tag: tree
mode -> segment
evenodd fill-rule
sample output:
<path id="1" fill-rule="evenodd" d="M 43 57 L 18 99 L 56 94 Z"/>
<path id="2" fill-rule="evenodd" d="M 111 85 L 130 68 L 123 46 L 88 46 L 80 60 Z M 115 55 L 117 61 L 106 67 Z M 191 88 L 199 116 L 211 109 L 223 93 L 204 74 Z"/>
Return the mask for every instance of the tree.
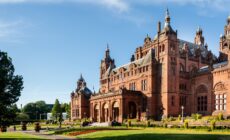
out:
<path id="1" fill-rule="evenodd" d="M 16 121 L 20 121 L 21 122 L 30 120 L 29 119 L 29 115 L 28 115 L 25 113 L 18 113 L 16 117 Z"/>
<path id="2" fill-rule="evenodd" d="M 49 112 L 49 109 L 46 103 L 44 102 L 46 101 L 38 101 L 34 103 L 34 102 L 29 103 L 24 106 L 23 109 L 23 113 L 24 113 L 28 114 L 30 119 L 33 120 L 41 119 L 44 118 L 44 114 Z"/>
<path id="3" fill-rule="evenodd" d="M 67 114 L 66 119 L 67 117 L 70 121 L 71 118 L 69 117 L 71 116 L 70 113 L 70 103 L 68 104 L 69 103 L 65 103 L 61 105 L 62 111 L 62 112 L 66 112 Z"/>
<path id="4" fill-rule="evenodd" d="M 61 129 L 61 124 L 63 120 L 62 111 L 61 105 L 58 100 L 57 98 L 55 101 L 55 103 L 52 109 L 52 115 L 55 119 L 55 120 L 59 122 L 59 126 Z"/>
<path id="5" fill-rule="evenodd" d="M 13 106 L 18 100 L 21 94 L 22 88 L 23 90 L 23 80 L 22 76 L 16 75 L 14 75 L 14 67 L 12 63 L 12 59 L 9 57 L 8 57 L 7 53 L 0 51 L 0 100 L 0 125 L 1 129 L 3 129 L 10 125 L 15 118 L 16 117 L 16 113 Z"/>

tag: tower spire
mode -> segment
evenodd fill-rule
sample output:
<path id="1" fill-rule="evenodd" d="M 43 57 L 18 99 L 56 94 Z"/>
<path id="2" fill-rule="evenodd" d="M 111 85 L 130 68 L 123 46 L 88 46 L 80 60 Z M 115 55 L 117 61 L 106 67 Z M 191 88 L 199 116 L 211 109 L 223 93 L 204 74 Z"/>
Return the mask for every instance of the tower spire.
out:
<path id="1" fill-rule="evenodd" d="M 169 26 L 170 24 L 170 16 L 168 8 L 166 9 L 165 22 L 165 27 Z"/>

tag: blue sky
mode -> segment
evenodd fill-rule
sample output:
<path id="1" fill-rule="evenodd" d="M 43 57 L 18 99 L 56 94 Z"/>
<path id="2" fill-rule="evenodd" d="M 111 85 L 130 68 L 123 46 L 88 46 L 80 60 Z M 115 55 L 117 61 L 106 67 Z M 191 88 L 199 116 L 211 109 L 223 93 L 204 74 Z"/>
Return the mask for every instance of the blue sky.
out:
<path id="1" fill-rule="evenodd" d="M 148 34 L 152 37 L 156 34 L 157 24 L 158 20 L 164 22 L 165 9 L 168 7 L 171 15 L 171 23 L 173 28 L 178 30 L 178 34 L 179 38 L 193 42 L 196 29 L 199 25 L 203 30 L 206 41 L 213 52 L 218 56 L 218 48 L 219 36 L 223 31 L 226 19 L 230 12 L 230 1 L 226 0 L 217 0 L 213 2 L 212 0 L 130 0 L 0 0 L 0 49 L 7 52 L 12 59 L 15 66 L 16 72 L 24 77 L 24 89 L 18 103 L 24 105 L 29 102 L 40 100 L 44 100 L 48 103 L 53 103 L 56 98 L 63 102 L 70 102 L 70 92 L 74 90 L 76 86 L 76 82 L 80 75 L 82 73 L 87 82 L 88 87 L 92 89 L 94 85 L 96 91 L 99 87 L 99 71 L 100 61 L 103 57 L 108 42 L 111 50 L 111 55 L 115 60 L 117 66 L 129 62 L 131 54 L 135 52 L 135 48 L 143 44 L 144 37 Z"/>

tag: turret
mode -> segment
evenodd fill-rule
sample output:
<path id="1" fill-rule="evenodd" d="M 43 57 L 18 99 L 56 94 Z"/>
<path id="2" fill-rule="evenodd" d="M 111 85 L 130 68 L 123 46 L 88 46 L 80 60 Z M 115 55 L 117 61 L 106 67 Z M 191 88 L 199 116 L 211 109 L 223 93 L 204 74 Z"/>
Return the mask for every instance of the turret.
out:
<path id="1" fill-rule="evenodd" d="M 203 33 L 203 32 L 201 28 L 199 26 L 196 32 L 196 35 L 194 41 L 194 43 L 198 45 L 202 45 L 203 47 L 204 43 L 205 39 L 204 40 Z"/>

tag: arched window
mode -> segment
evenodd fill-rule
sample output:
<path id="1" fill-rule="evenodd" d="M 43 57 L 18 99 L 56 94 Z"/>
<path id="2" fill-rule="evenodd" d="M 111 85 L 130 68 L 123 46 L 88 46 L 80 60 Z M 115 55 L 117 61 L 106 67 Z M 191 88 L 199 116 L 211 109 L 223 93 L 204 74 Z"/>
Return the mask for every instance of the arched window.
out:
<path id="1" fill-rule="evenodd" d="M 165 45 L 163 43 L 162 47 L 162 51 L 163 53 L 165 49 Z"/>
<path id="2" fill-rule="evenodd" d="M 201 85 L 196 89 L 197 97 L 197 110 L 198 112 L 202 112 L 207 111 L 208 97 L 207 98 L 208 91 L 207 87 L 205 85 Z"/>
<path id="3" fill-rule="evenodd" d="M 224 49 L 228 47 L 228 44 L 226 42 L 223 46 L 223 50 Z"/>

